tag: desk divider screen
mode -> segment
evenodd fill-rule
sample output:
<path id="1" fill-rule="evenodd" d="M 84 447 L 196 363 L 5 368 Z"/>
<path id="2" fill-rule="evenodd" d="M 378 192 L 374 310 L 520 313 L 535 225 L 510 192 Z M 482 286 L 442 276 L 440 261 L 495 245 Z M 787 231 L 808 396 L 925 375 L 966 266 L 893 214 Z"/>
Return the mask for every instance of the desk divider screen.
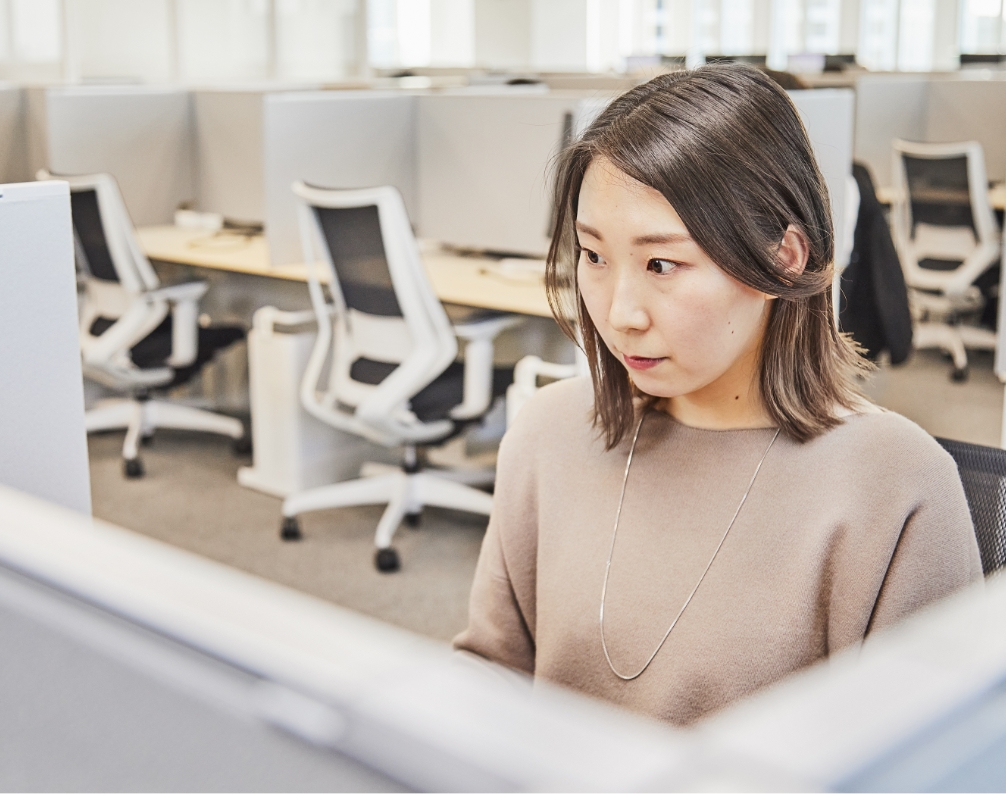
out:
<path id="1" fill-rule="evenodd" d="M 116 178 L 133 222 L 137 226 L 172 223 L 174 210 L 183 202 L 191 202 L 195 197 L 195 166 L 192 139 L 189 92 L 183 89 L 139 86 L 66 86 L 47 89 L 45 95 L 44 135 L 48 161 L 44 165 L 54 174 L 78 175 L 106 172 Z"/>
<path id="2" fill-rule="evenodd" d="M 66 182 L 36 182 L 0 185 L 0 349 L 0 371 L 4 380 L 0 396 L 0 483 L 84 513 L 90 515 L 90 487 L 84 415 L 83 386 L 77 324 L 77 306 L 69 191 Z"/>
<path id="3" fill-rule="evenodd" d="M 414 226 L 421 225 L 417 197 L 415 122 L 417 100 L 426 98 L 405 93 L 384 91 L 318 91 L 275 94 L 265 97 L 263 116 L 265 211 L 271 262 L 278 265 L 303 262 L 295 199 L 290 186 L 297 180 L 328 188 L 355 188 L 393 185 L 400 191 Z"/>

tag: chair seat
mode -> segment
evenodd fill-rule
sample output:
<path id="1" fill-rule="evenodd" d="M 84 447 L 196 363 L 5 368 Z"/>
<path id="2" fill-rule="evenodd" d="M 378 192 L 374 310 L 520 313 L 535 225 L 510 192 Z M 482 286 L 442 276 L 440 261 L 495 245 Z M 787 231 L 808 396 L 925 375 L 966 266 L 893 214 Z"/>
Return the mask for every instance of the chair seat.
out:
<path id="1" fill-rule="evenodd" d="M 962 260 L 952 260 L 932 258 L 927 258 L 918 261 L 919 267 L 926 270 L 949 272 L 957 269 L 962 265 Z"/>
<path id="2" fill-rule="evenodd" d="M 422 422 L 432 422 L 448 418 L 451 410 L 463 402 L 464 363 L 456 361 L 450 364 L 447 369 L 422 390 L 415 395 L 410 402 L 410 408 Z M 397 368 L 398 364 L 378 361 L 360 357 L 351 365 L 350 376 L 353 380 L 370 385 L 378 385 Z M 513 366 L 509 367 L 494 367 L 492 390 L 493 400 L 505 394 L 508 386 L 513 380 Z"/>
<path id="3" fill-rule="evenodd" d="M 463 325 L 501 317 L 509 315 L 509 313 L 503 311 L 446 303 L 442 303 L 443 306 L 450 322 L 454 325 Z"/>
<path id="4" fill-rule="evenodd" d="M 192 363 L 184 367 L 173 368 L 174 376 L 172 380 L 160 388 L 166 389 L 185 384 L 195 376 L 217 353 L 245 337 L 245 331 L 242 327 L 234 325 L 198 327 L 197 357 Z M 141 369 L 154 369 L 170 366 L 167 362 L 171 355 L 172 347 L 173 317 L 169 314 L 150 334 L 130 349 L 130 357 L 133 363 Z M 115 320 L 99 316 L 92 324 L 89 330 L 93 336 L 100 336 L 114 324 Z"/>

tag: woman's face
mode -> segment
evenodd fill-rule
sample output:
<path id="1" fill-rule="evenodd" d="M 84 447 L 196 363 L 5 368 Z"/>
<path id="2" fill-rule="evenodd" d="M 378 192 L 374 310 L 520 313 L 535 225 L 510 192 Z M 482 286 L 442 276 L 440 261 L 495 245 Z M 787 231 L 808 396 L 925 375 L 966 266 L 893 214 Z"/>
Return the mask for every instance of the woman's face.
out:
<path id="1" fill-rule="evenodd" d="M 579 195 L 576 229 L 581 251 L 578 263 L 578 286 L 590 318 L 610 352 L 625 365 L 634 384 L 644 393 L 665 399 L 705 393 L 727 399 L 747 399 L 758 368 L 758 354 L 772 298 L 737 281 L 718 267 L 690 236 L 679 215 L 661 193 L 630 178 L 605 159 L 596 159 L 587 169 Z"/>

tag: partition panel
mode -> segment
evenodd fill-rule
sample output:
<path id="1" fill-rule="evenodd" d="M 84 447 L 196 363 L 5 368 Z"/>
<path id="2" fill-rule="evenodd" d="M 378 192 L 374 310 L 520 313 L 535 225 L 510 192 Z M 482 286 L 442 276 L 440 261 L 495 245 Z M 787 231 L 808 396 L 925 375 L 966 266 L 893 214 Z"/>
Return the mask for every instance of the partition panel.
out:
<path id="1" fill-rule="evenodd" d="M 836 256 L 841 256 L 842 252 L 838 250 L 845 238 L 846 191 L 848 179 L 852 173 L 853 141 L 854 91 L 847 89 L 819 89 L 789 92 L 801 116 L 809 137 L 819 166 L 829 191 L 835 231 Z"/>
<path id="2" fill-rule="evenodd" d="M 27 134 L 25 120 L 25 101 L 22 89 L 18 86 L 0 83 L 0 182 L 21 182 L 31 179 L 28 167 Z"/>
<path id="3" fill-rule="evenodd" d="M 190 96 L 186 90 L 135 86 L 75 86 L 48 89 L 46 97 L 46 125 L 49 169 L 56 174 L 74 175 L 105 172 L 116 178 L 133 221 L 137 225 L 170 223 L 177 205 L 195 198 Z"/>
<path id="4" fill-rule="evenodd" d="M 855 159 L 868 165 L 877 188 L 889 187 L 891 183 L 892 141 L 897 138 L 914 141 L 926 141 L 929 88 L 932 78 L 925 74 L 882 74 L 861 76 L 856 84 Z"/>
<path id="5" fill-rule="evenodd" d="M 421 208 L 420 227 L 422 236 L 463 247 L 542 256 L 547 250 L 550 233 L 551 206 L 549 168 L 565 137 L 573 133 L 585 97 L 581 94 L 494 92 L 464 92 L 420 97 L 417 118 L 419 204 Z"/>
<path id="6" fill-rule="evenodd" d="M 83 385 L 77 324 L 76 288 L 69 190 L 67 183 L 51 181 L 0 185 L 0 346 L 0 367 L 4 385 L 0 392 L 0 483 L 90 515 L 90 485 L 84 417 Z"/>
<path id="7" fill-rule="evenodd" d="M 929 97 L 925 140 L 934 143 L 974 140 L 982 143 L 989 180 L 996 181 L 1006 180 L 1006 94 L 1006 80 L 979 79 L 971 80 L 959 79 L 955 80 L 933 80 L 929 85 Z"/>
<path id="8" fill-rule="evenodd" d="M 354 188 L 393 185 L 400 191 L 413 224 L 419 222 L 416 183 L 415 120 L 417 96 L 402 93 L 355 91 L 319 91 L 313 92 L 275 94 L 267 97 L 264 106 L 264 164 L 266 221 L 271 261 L 277 265 L 303 261 L 292 182 L 300 180 L 323 187 Z"/>
<path id="9" fill-rule="evenodd" d="M 195 143 L 197 170 L 196 185 L 197 203 L 200 210 L 219 213 L 231 219 L 262 223 L 265 219 L 265 198 L 262 137 L 263 133 L 262 119 L 263 91 L 259 89 L 231 90 L 198 90 L 193 93 Z"/>

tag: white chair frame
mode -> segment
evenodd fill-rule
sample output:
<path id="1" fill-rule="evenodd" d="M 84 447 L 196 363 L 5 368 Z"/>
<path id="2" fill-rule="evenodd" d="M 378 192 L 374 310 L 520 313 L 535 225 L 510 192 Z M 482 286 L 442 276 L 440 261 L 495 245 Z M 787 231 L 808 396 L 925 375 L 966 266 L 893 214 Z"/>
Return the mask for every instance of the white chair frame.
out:
<path id="1" fill-rule="evenodd" d="M 392 186 L 355 190 L 325 190 L 299 182 L 291 186 L 298 199 L 304 257 L 309 264 L 309 289 L 318 324 L 318 337 L 302 381 L 301 400 L 305 410 L 323 422 L 387 447 L 404 447 L 403 469 L 317 488 L 287 497 L 283 504 L 283 539 L 294 540 L 302 536 L 295 516 L 308 511 L 369 504 L 388 504 L 375 533 L 378 569 L 395 571 L 399 563 L 390 542 L 403 518 L 418 515 L 426 504 L 488 515 L 492 508 L 492 496 L 470 485 L 492 483 L 493 472 L 418 471 L 417 446 L 442 440 L 454 430 L 454 421 L 478 418 L 490 407 L 493 366 L 493 342 L 500 332 L 520 322 L 520 317 L 506 316 L 453 326 L 429 282 L 400 194 Z M 402 317 L 377 317 L 346 308 L 333 263 L 312 207 L 343 208 L 376 206 L 386 259 Z M 451 410 L 449 419 L 423 423 L 408 409 L 409 400 L 442 373 L 458 356 L 458 339 L 465 341 L 463 402 Z M 360 356 L 399 364 L 379 385 L 365 385 L 349 378 L 350 365 Z M 326 269 L 331 302 L 324 296 L 319 269 Z M 327 364 L 329 372 L 327 382 L 321 382 Z"/>
<path id="2" fill-rule="evenodd" d="M 204 282 L 192 282 L 162 287 L 154 270 L 135 237 L 131 221 L 115 180 L 107 174 L 57 177 L 69 183 L 71 190 L 95 190 L 106 241 L 119 284 L 84 276 L 84 293 L 79 322 L 83 371 L 85 376 L 113 390 L 129 392 L 130 397 L 102 400 L 84 415 L 87 432 L 127 429 L 122 453 L 127 476 L 139 476 L 144 472 L 137 453 L 141 440 L 152 435 L 156 428 L 171 428 L 215 433 L 239 440 L 246 432 L 240 420 L 178 403 L 147 398 L 146 392 L 169 383 L 175 375 L 172 368 L 190 365 L 198 354 L 198 302 L 208 289 Z M 167 367 L 141 369 L 131 362 L 129 350 L 161 324 L 170 311 L 173 317 L 172 350 Z M 89 330 L 99 316 L 114 319 L 114 324 L 98 337 Z M 38 179 L 57 178 L 41 170 Z M 75 244 L 80 254 L 80 242 L 75 236 Z"/>
<path id="3" fill-rule="evenodd" d="M 934 144 L 910 142 L 898 139 L 893 142 L 894 199 L 892 203 L 891 220 L 894 239 L 910 294 L 913 317 L 913 346 L 918 349 L 935 348 L 944 350 L 953 357 L 956 379 L 963 379 L 967 371 L 967 348 L 995 350 L 996 334 L 988 329 L 947 321 L 959 313 L 973 311 L 981 307 L 981 296 L 974 282 L 987 270 L 999 261 L 1001 251 L 1000 234 L 987 192 L 987 176 L 982 145 L 977 142 Z M 940 159 L 963 156 L 967 158 L 969 193 L 975 232 L 943 233 L 936 231 L 926 235 L 931 248 L 924 248 L 912 235 L 911 206 L 903 155 L 920 158 Z M 922 268 L 918 263 L 928 255 L 940 258 L 962 258 L 962 265 L 951 271 L 935 271 Z"/>

